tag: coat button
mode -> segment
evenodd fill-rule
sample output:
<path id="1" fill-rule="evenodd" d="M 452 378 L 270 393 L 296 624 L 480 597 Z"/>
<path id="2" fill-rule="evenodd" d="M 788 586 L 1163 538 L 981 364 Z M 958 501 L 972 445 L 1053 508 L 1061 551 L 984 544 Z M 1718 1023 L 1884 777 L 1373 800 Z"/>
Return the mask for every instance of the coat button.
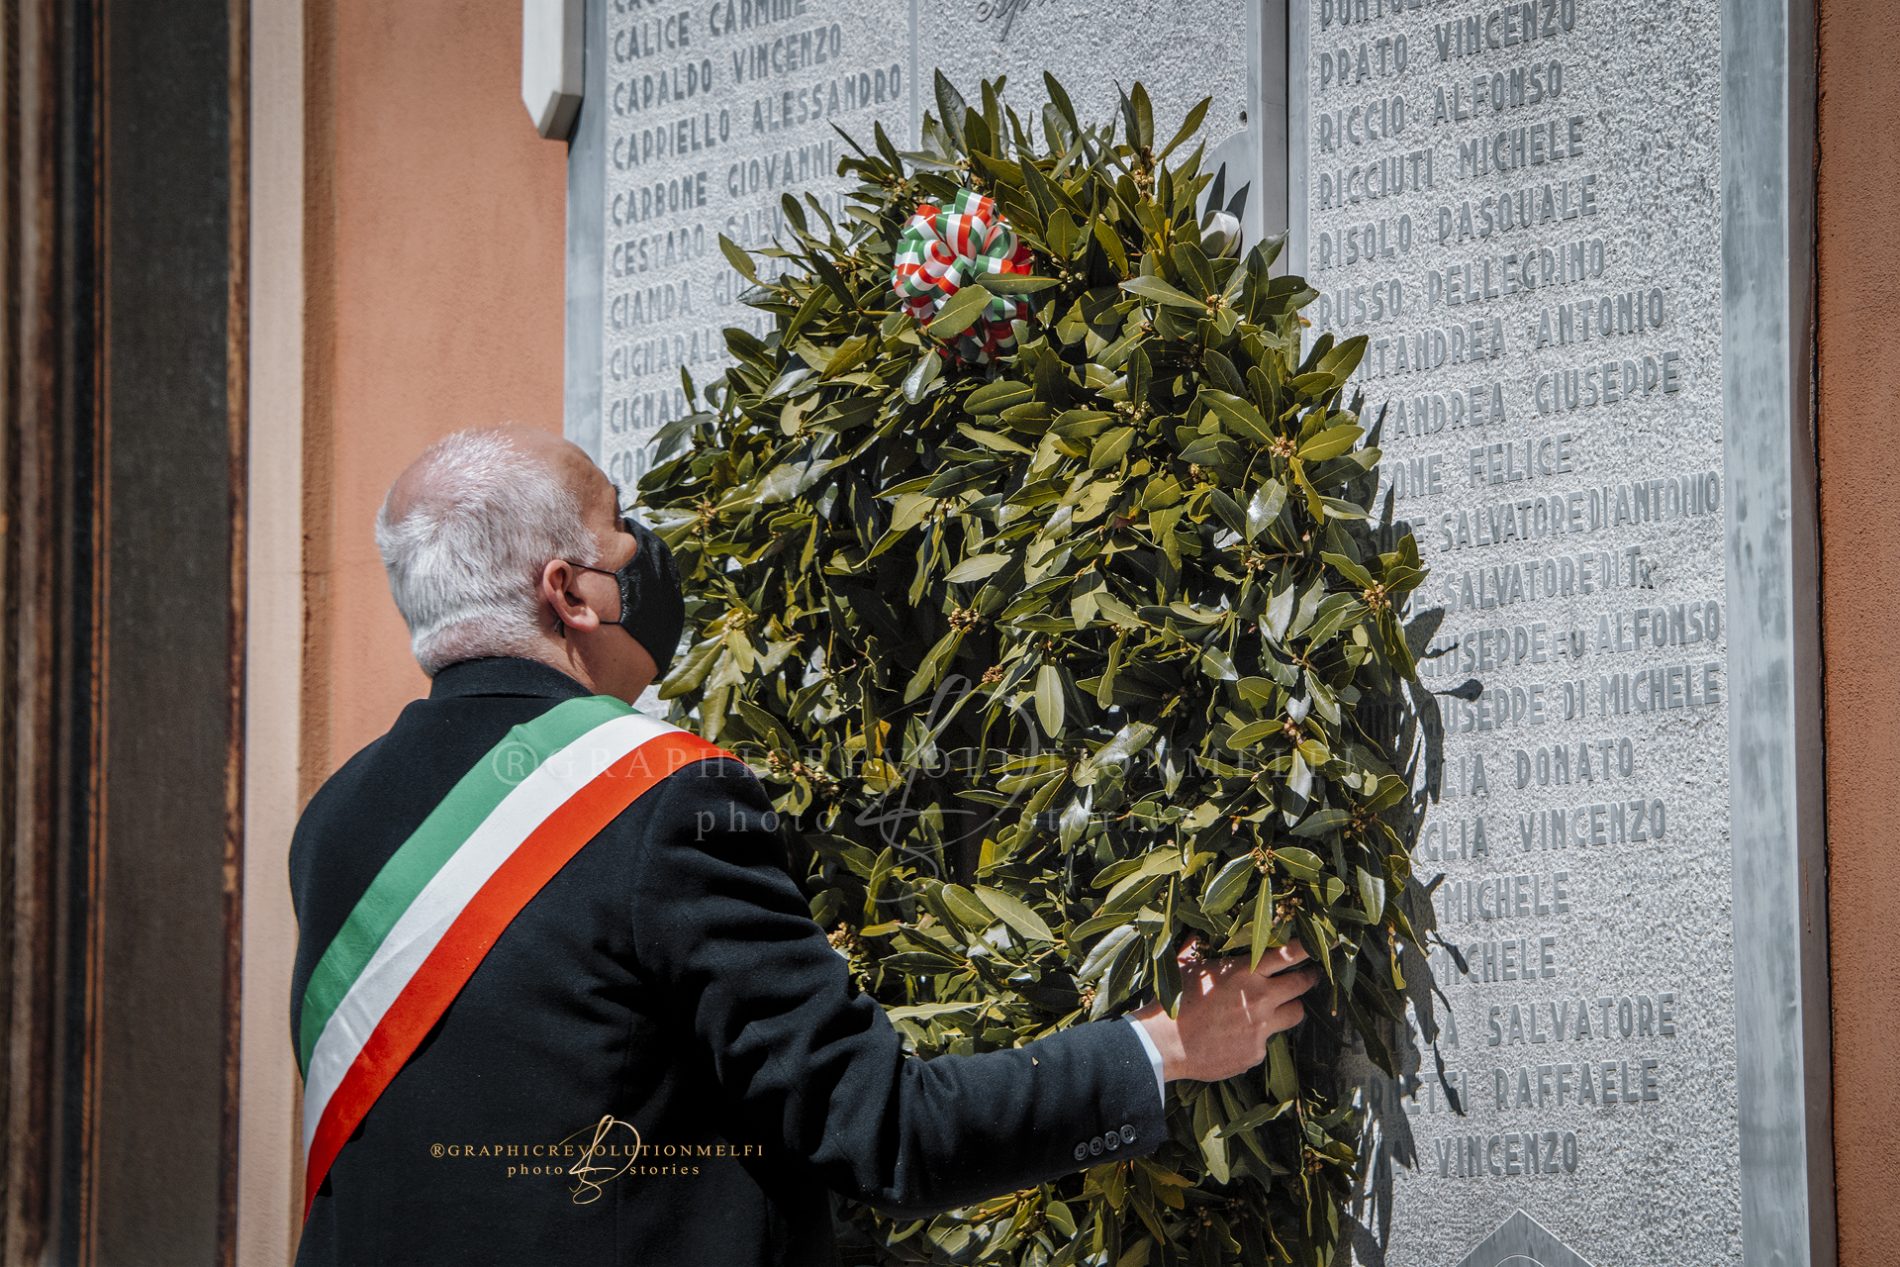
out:
<path id="1" fill-rule="evenodd" d="M 1100 1137 L 1092 1138 L 1088 1141 L 1088 1150 L 1091 1155 L 1099 1155 L 1103 1150 L 1103 1143 Z"/>
<path id="2" fill-rule="evenodd" d="M 1103 1139 L 1103 1143 L 1107 1149 L 1112 1150 L 1119 1148 L 1121 1141 L 1117 1133 L 1111 1131 L 1104 1134 Z"/>
<path id="3" fill-rule="evenodd" d="M 1084 1160 L 1088 1155 L 1088 1149 L 1086 1143 L 1079 1143 L 1075 1146 L 1073 1155 L 1076 1160 Z"/>
<path id="4" fill-rule="evenodd" d="M 1136 1134 L 1131 1124 L 1124 1124 L 1120 1129 L 1120 1137 L 1123 1142 L 1131 1143 L 1135 1141 Z"/>

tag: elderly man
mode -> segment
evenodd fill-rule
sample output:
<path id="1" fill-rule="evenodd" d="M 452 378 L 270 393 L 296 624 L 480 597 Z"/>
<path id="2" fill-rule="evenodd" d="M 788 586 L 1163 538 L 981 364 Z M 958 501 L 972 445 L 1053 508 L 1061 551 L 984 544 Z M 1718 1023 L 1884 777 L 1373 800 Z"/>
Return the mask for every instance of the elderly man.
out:
<path id="1" fill-rule="evenodd" d="M 620 508 L 614 486 L 578 447 L 532 430 L 458 432 L 432 446 L 392 484 L 375 528 L 393 591 L 432 689 L 321 786 L 298 824 L 289 863 L 300 937 L 293 984 L 292 1033 L 304 1075 L 305 1216 L 299 1265 L 820 1264 L 836 1262 L 828 1189 L 898 1213 L 942 1210 L 1153 1150 L 1163 1140 L 1166 1079 L 1223 1079 L 1258 1065 L 1270 1036 L 1297 1023 L 1313 974 L 1295 945 L 1259 965 L 1184 956 L 1185 995 L 1174 1017 L 1153 1003 L 1128 1017 L 1087 1023 L 1012 1050 L 924 1060 L 909 1056 L 877 1002 L 857 990 L 789 873 L 765 788 L 741 760 L 630 705 L 671 663 L 682 633 L 683 600 L 666 545 Z"/>

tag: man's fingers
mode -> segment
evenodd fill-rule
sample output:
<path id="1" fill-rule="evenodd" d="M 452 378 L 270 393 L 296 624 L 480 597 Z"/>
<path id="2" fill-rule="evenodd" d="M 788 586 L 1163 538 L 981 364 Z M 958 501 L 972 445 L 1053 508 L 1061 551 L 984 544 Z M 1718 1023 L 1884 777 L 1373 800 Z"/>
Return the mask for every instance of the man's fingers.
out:
<path id="1" fill-rule="evenodd" d="M 1252 975 L 1246 994 L 1250 1000 L 1259 1000 L 1269 1007 L 1276 1007 L 1291 999 L 1297 999 L 1321 980 L 1321 975 L 1317 968 L 1309 965 L 1284 971 L 1270 976 Z"/>
<path id="2" fill-rule="evenodd" d="M 1262 975 L 1270 975 L 1278 973 L 1303 962 L 1311 957 L 1299 940 L 1294 939 L 1282 946 L 1268 950 L 1262 956 L 1256 971 Z"/>
<path id="3" fill-rule="evenodd" d="M 1305 1016 L 1305 1006 L 1302 998 L 1294 997 L 1273 1011 L 1272 1022 L 1277 1032 L 1289 1029 L 1301 1022 Z"/>
<path id="4" fill-rule="evenodd" d="M 1278 974 L 1272 978 L 1279 984 L 1284 984 L 1283 998 L 1296 999 L 1321 982 L 1321 974 L 1316 967 L 1304 967 L 1287 973 Z"/>

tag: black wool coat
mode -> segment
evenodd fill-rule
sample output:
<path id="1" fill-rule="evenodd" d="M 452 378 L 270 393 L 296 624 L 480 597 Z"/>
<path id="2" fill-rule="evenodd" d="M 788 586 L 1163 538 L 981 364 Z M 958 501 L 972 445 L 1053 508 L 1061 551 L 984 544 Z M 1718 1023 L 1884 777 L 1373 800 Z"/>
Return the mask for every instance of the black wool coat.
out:
<path id="1" fill-rule="evenodd" d="M 671 773 L 593 837 L 516 916 L 338 1154 L 301 1232 L 298 1267 L 434 1264 L 819 1267 L 837 1262 L 830 1193 L 842 1193 L 895 1213 L 936 1212 L 1155 1149 L 1165 1130 L 1152 1068 L 1133 1026 L 1120 1019 L 1085 1023 L 1016 1049 L 924 1060 L 907 1054 L 881 1006 L 857 989 L 791 876 L 764 786 L 742 761 L 723 755 Z M 561 672 L 528 659 L 467 660 L 439 671 L 430 692 L 322 785 L 297 824 L 288 867 L 299 931 L 290 1017 L 294 1045 L 305 989 L 316 962 L 380 867 L 458 780 L 514 726 L 588 690 Z M 585 1184 L 569 1173 L 582 1157 L 596 1167 Z"/>

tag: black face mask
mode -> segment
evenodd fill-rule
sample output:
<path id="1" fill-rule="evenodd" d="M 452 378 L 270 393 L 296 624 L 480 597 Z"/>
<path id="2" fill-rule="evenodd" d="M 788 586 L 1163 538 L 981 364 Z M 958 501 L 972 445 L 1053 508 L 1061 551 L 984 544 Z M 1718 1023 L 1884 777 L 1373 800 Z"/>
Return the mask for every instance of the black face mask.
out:
<path id="1" fill-rule="evenodd" d="M 672 663 L 684 626 L 683 595 L 675 563 L 665 542 L 647 526 L 627 514 L 620 519 L 623 529 L 636 538 L 638 545 L 633 558 L 617 572 L 569 561 L 569 565 L 614 576 L 618 584 L 621 602 L 619 619 L 600 621 L 621 626 L 648 651 L 658 667 L 655 681 L 664 678 Z"/>

